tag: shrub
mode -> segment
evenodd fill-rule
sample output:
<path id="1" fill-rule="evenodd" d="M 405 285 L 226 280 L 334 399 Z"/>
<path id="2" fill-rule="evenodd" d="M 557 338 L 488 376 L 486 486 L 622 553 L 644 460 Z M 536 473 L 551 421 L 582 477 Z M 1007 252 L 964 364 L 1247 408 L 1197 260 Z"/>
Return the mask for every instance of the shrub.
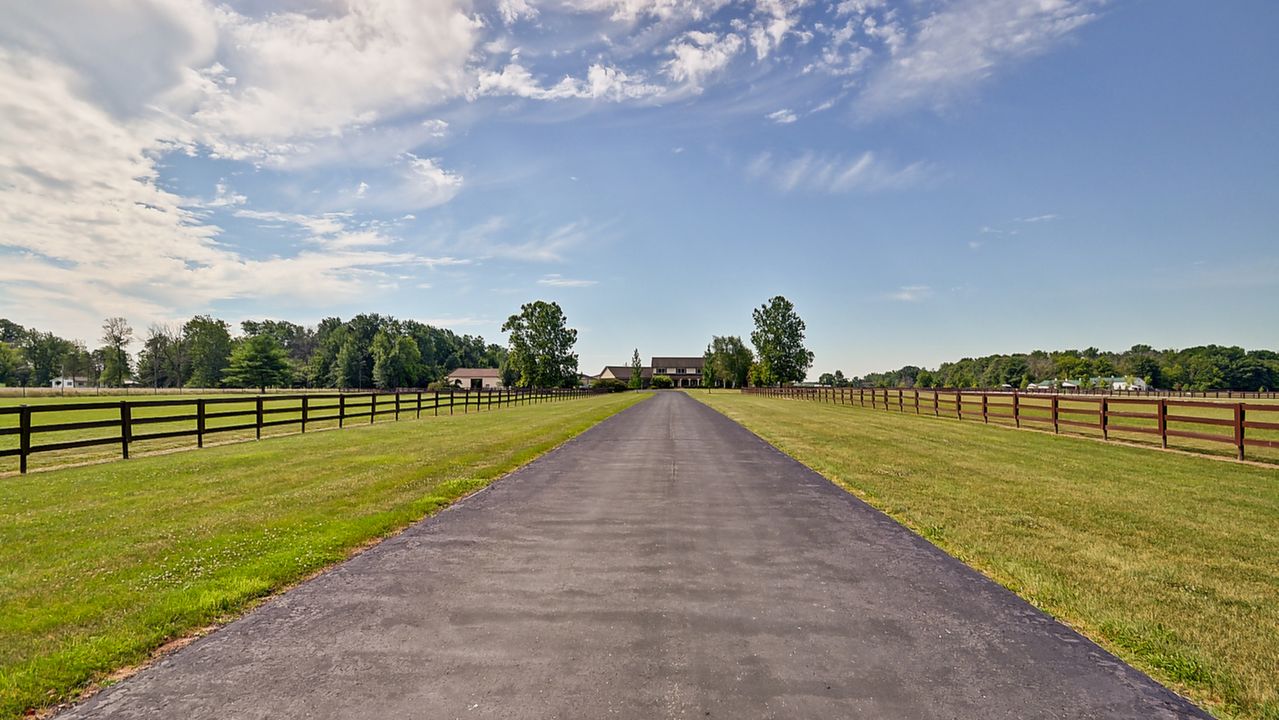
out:
<path id="1" fill-rule="evenodd" d="M 674 387 L 674 382 L 668 375 L 654 375 L 651 381 L 651 387 L 657 389 L 665 389 Z"/>
<path id="2" fill-rule="evenodd" d="M 610 378 L 604 378 L 595 381 L 591 387 L 598 392 L 622 392 L 629 389 L 628 383 L 618 379 Z"/>

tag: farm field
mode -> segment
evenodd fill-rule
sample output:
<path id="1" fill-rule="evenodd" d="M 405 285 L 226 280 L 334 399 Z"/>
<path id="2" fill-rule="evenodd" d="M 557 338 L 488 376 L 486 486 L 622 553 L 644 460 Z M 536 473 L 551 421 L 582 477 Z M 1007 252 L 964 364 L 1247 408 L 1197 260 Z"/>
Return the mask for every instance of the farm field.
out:
<path id="1" fill-rule="evenodd" d="M 0 717 L 20 717 L 28 708 L 49 706 L 72 698 L 89 683 L 105 681 L 114 670 L 141 662 L 160 645 L 242 612 L 259 599 L 349 555 L 355 549 L 438 510 L 646 396 L 630 393 L 504 409 L 499 412 L 351 428 L 342 432 L 295 435 L 266 443 L 247 443 L 0 479 Z"/>
<path id="2" fill-rule="evenodd" d="M 202 399 L 209 401 L 206 444 L 223 444 L 255 439 L 255 429 L 226 429 L 253 423 L 257 396 L 236 394 L 148 395 L 134 393 L 128 396 L 80 396 L 21 398 L 0 398 L 0 410 L 26 405 L 36 408 L 54 406 L 83 405 L 83 411 L 35 412 L 32 416 L 33 429 L 44 425 L 95 422 L 115 424 L 111 426 L 33 433 L 33 444 L 50 444 L 102 438 L 118 438 L 106 444 L 36 453 L 31 457 L 30 468 L 40 469 L 121 458 L 118 403 L 126 400 L 130 405 L 133 434 L 159 434 L 196 429 L 195 419 L 157 423 L 160 418 L 186 415 L 194 416 L 195 404 L 171 404 Z M 264 419 L 270 423 L 288 423 L 263 427 L 262 438 L 299 433 L 300 402 L 294 394 L 267 394 L 263 403 Z M 336 416 L 339 401 L 337 393 L 309 393 L 308 431 L 338 428 L 337 419 L 314 419 Z M 137 440 L 130 443 L 131 456 L 197 447 L 194 435 Z M 487 402 L 493 398 L 475 394 L 457 394 L 455 413 L 476 412 L 475 402 Z M 394 395 L 378 394 L 378 424 L 393 420 Z M 346 413 L 366 413 L 371 409 L 369 395 L 347 395 Z M 417 393 L 403 392 L 401 417 L 415 418 Z M 0 431 L 18 428 L 19 415 L 0 412 Z M 17 472 L 19 465 L 18 457 L 0 457 L 0 474 Z M 0 435 L 0 451 L 17 449 L 19 441 L 17 434 Z M 422 391 L 423 415 L 431 415 L 434 393 Z M 347 418 L 346 426 L 369 423 L 369 417 Z M 149 407 L 151 402 L 168 403 Z M 440 402 L 447 405 L 447 393 Z M 470 407 L 463 408 L 464 397 Z M 439 410 L 447 415 L 447 407 Z"/>
<path id="3" fill-rule="evenodd" d="M 967 421 L 943 420 L 885 411 L 743 395 L 733 391 L 690 393 L 1029 601 L 1080 630 L 1122 658 L 1223 717 L 1274 720 L 1279 717 L 1279 557 L 1279 470 L 1035 432 L 1000 431 Z"/>

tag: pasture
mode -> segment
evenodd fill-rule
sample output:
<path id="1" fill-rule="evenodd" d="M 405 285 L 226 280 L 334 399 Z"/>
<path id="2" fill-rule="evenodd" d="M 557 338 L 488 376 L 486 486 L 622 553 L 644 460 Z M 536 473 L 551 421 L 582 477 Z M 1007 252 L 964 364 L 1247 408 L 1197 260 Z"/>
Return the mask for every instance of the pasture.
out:
<path id="1" fill-rule="evenodd" d="M 142 662 L 160 645 L 239 614 L 258 600 L 344 558 L 362 546 L 441 509 L 646 396 L 632 393 L 509 408 L 503 411 L 354 427 L 342 432 L 294 435 L 265 443 L 244 443 L 0 479 L 0 718 L 73 699 L 85 686 L 106 681 L 114 670 Z"/>
<path id="2" fill-rule="evenodd" d="M 690 393 L 1037 606 L 1081 631 L 1114 653 L 1222 717 L 1279 720 L 1279 513 L 1279 469 L 1035 432 L 1003 431 L 973 423 L 843 405 L 775 399 L 730 391 Z"/>

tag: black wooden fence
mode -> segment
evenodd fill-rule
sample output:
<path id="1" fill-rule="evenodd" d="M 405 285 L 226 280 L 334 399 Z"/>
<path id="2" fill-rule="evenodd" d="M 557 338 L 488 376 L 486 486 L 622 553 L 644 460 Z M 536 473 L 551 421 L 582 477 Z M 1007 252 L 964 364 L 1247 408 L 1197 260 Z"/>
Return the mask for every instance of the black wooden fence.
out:
<path id="1" fill-rule="evenodd" d="M 1238 460 L 1244 460 L 1247 448 L 1279 449 L 1279 403 L 1269 403 L 1103 395 L 975 391 L 899 388 L 776 387 L 742 389 L 747 394 L 813 401 L 980 421 L 984 423 L 1002 422 L 1018 428 L 1050 429 L 1054 434 L 1067 429 L 1094 431 L 1107 441 L 1118 432 L 1157 437 L 1162 448 L 1168 448 L 1170 438 L 1231 445 Z"/>
<path id="2" fill-rule="evenodd" d="M 224 433 L 253 431 L 255 439 L 261 439 L 263 429 L 296 425 L 305 434 L 309 425 L 335 421 L 338 429 L 357 421 L 371 424 L 383 419 L 420 418 L 424 412 L 436 416 L 488 411 L 505 407 L 569 400 L 593 394 L 587 389 L 500 389 L 473 391 L 414 391 L 342 393 L 298 395 L 265 395 L 230 397 L 73 402 L 0 407 L 0 438 L 17 435 L 17 447 L 0 448 L 0 458 L 18 456 L 20 473 L 27 473 L 30 455 L 118 444 L 120 457 L 128 460 L 131 445 L 140 442 L 193 437 L 197 447 L 203 447 L 207 436 Z M 135 410 L 159 408 L 162 414 L 135 416 Z M 53 432 L 57 441 L 38 442 Z M 17 415 L 16 425 L 8 418 Z M 231 405 L 250 406 L 227 409 Z"/>

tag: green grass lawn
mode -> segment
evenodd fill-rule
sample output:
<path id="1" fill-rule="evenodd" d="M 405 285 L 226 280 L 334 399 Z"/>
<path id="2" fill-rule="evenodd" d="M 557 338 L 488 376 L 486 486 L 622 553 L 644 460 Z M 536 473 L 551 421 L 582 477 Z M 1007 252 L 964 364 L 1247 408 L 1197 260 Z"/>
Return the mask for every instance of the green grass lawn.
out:
<path id="1" fill-rule="evenodd" d="M 978 423 L 720 392 L 691 394 L 1046 611 L 1072 625 L 1119 656 L 1223 717 L 1279 720 L 1279 470 L 1040 433 L 986 427 Z"/>
<path id="2" fill-rule="evenodd" d="M 97 465 L 0 478 L 0 717 L 19 717 L 26 709 L 60 703 L 114 670 L 142 661 L 157 647 L 205 625 L 232 617 L 260 598 L 341 559 L 368 540 L 384 536 L 439 509 L 646 396 L 628 393 L 505 409 L 501 411 L 368 426 Z"/>

